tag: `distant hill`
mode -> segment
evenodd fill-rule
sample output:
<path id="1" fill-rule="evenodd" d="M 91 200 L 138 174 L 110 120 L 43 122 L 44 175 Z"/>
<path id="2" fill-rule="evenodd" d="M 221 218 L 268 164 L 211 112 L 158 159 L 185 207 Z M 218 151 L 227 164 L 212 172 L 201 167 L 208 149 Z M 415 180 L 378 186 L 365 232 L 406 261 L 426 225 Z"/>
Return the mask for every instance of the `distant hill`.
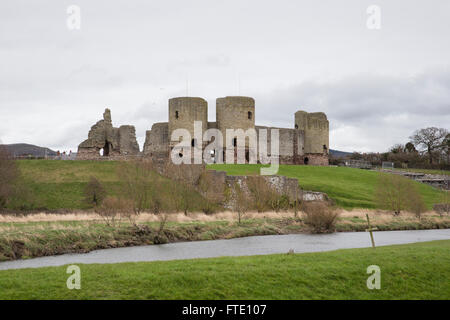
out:
<path id="1" fill-rule="evenodd" d="M 8 144 L 6 145 L 5 145 L 11 154 L 16 157 L 26 156 L 39 157 L 52 156 L 56 156 L 56 152 L 48 148 L 36 146 L 37 145 L 25 144 Z"/>
<path id="2" fill-rule="evenodd" d="M 330 155 L 331 155 L 335 158 L 343 158 L 352 154 L 352 152 L 347 152 L 341 151 L 330 149 L 329 152 L 330 150 Z"/>

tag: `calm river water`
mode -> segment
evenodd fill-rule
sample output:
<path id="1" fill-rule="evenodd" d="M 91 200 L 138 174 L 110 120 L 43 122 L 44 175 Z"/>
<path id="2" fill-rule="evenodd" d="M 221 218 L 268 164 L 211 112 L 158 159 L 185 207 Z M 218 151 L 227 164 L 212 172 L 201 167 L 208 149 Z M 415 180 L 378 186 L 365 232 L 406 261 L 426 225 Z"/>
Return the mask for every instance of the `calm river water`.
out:
<path id="1" fill-rule="evenodd" d="M 88 264 L 95 263 L 111 263 L 168 260 L 217 257 L 226 256 L 241 256 L 286 253 L 291 249 L 296 253 L 326 251 L 349 248 L 362 248 L 371 246 L 370 238 L 368 232 L 341 232 L 339 233 L 315 235 L 309 234 L 277 235 L 259 236 L 222 240 L 185 242 L 166 244 L 97 250 L 84 254 L 66 254 L 62 255 L 4 262 L 0 263 L 0 270 L 41 267 L 80 263 Z M 375 243 L 378 246 L 450 239 L 450 229 L 435 230 L 393 231 L 374 232 Z"/>

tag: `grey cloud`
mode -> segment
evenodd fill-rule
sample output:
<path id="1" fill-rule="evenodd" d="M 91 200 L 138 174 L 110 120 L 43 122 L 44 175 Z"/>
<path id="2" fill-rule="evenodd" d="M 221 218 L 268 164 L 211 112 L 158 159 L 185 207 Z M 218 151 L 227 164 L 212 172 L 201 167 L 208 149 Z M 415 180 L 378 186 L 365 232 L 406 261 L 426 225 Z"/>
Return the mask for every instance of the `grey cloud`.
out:
<path id="1" fill-rule="evenodd" d="M 367 140 L 361 143 L 354 143 L 354 150 L 362 149 L 368 151 L 383 151 L 392 144 L 398 142 L 406 142 L 412 131 L 429 125 L 447 127 L 450 122 L 450 69 L 438 70 L 433 70 L 411 77 L 372 75 L 357 75 L 330 82 L 322 83 L 315 81 L 307 82 L 261 96 L 258 100 L 259 119 L 266 124 L 277 120 L 281 125 L 292 127 L 293 123 L 293 113 L 298 110 L 317 111 L 325 112 L 329 118 L 332 132 L 344 134 L 339 128 L 348 127 L 357 132 L 360 136 L 366 136 Z M 343 147 L 338 144 L 335 148 Z"/>
<path id="2" fill-rule="evenodd" d="M 258 123 L 293 128 L 293 113 L 300 108 L 327 113 L 332 126 L 331 147 L 347 150 L 385 150 L 391 143 L 406 140 L 412 130 L 430 125 L 443 126 L 449 124 L 450 43 L 448 39 L 450 5 L 447 0 L 437 0 L 430 4 L 419 0 L 377 1 L 382 10 L 382 30 L 369 31 L 365 25 L 366 9 L 372 2 L 368 0 L 347 0 L 345 6 L 334 0 L 313 1 L 299 0 L 202 0 L 136 1 L 44 0 L 38 2 L 18 0 L 0 2 L 0 136 L 5 143 L 28 142 L 60 149 L 74 149 L 85 137 L 90 126 L 100 118 L 105 107 L 111 107 L 115 125 L 132 124 L 136 126 L 141 149 L 145 133 L 155 121 L 167 121 L 167 101 L 170 97 L 187 95 L 204 97 L 209 103 L 209 117 L 214 120 L 215 99 L 222 96 L 239 94 L 253 96 L 257 102 L 256 117 Z M 69 31 L 66 26 L 66 7 L 75 3 L 81 7 L 81 31 Z M 190 88 L 186 94 L 186 79 Z"/>

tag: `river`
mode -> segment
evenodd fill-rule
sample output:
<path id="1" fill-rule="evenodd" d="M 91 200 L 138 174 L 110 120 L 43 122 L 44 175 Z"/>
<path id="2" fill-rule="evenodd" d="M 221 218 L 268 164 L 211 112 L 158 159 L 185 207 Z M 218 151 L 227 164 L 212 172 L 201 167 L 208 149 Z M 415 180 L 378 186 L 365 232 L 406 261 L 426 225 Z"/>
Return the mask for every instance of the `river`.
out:
<path id="1" fill-rule="evenodd" d="M 184 242 L 164 244 L 98 250 L 83 254 L 70 254 L 4 262 L 0 262 L 0 270 L 28 268 L 34 268 L 72 264 L 113 263 L 151 261 L 220 257 L 225 256 L 242 256 L 286 253 L 292 249 L 296 253 L 327 251 L 350 248 L 362 248 L 371 246 L 370 238 L 368 232 L 342 232 L 330 234 L 303 234 L 256 236 L 223 240 Z M 450 239 L 450 229 L 433 230 L 393 231 L 374 232 L 375 243 L 378 246 Z"/>

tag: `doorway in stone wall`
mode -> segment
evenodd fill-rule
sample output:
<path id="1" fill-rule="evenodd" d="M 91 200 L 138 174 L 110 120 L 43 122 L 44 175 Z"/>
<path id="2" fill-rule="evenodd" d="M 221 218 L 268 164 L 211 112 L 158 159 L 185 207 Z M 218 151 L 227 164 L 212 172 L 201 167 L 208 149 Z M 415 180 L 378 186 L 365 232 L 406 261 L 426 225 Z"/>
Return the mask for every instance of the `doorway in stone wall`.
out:
<path id="1" fill-rule="evenodd" d="M 106 142 L 104 147 L 100 150 L 100 155 L 103 156 L 109 156 L 110 152 L 110 144 L 107 142 Z"/>
<path id="2" fill-rule="evenodd" d="M 306 157 L 304 159 L 304 164 L 307 165 L 308 165 L 309 161 L 309 159 L 310 158 Z"/>

